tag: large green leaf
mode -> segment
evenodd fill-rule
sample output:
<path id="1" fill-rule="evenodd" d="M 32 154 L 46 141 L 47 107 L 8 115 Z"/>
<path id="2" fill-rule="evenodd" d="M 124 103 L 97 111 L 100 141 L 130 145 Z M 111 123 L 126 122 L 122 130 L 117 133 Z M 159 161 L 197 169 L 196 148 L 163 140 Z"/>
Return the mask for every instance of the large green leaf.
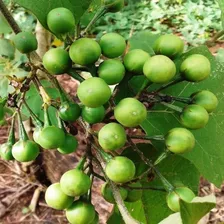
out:
<path id="1" fill-rule="evenodd" d="M 177 61 L 177 67 L 180 65 L 181 61 L 189 55 L 198 53 L 206 56 L 210 60 L 212 67 L 212 75 L 206 80 L 199 83 L 189 83 L 185 82 L 171 87 L 165 92 L 176 96 L 183 96 L 187 97 L 199 90 L 207 89 L 215 93 L 219 99 L 219 105 L 215 113 L 210 114 L 210 120 L 206 127 L 199 130 L 193 131 L 196 139 L 196 146 L 194 150 L 183 156 L 194 164 L 202 175 L 217 186 L 221 184 L 224 179 L 224 171 L 223 167 L 224 161 L 224 149 L 223 151 L 224 140 L 223 136 L 224 130 L 224 93 L 224 66 L 218 62 L 214 58 L 206 47 L 202 46 L 202 47 L 195 48 L 184 54 L 182 58 Z M 164 108 L 161 112 L 148 112 L 147 120 L 141 125 L 148 135 L 165 134 L 172 128 L 181 126 L 178 120 L 178 114 Z"/>
<path id="2" fill-rule="evenodd" d="M 31 11 L 45 28 L 48 29 L 47 24 L 47 14 L 53 9 L 59 7 L 63 7 L 67 8 L 72 11 L 77 23 L 80 19 L 80 18 L 88 8 L 92 1 L 93 0 L 65 0 L 61 1 L 57 0 L 47 0 L 49 1 L 41 0 L 34 0 L 30 1 L 24 0 L 13 0 L 21 6 Z"/>
<path id="3" fill-rule="evenodd" d="M 8 23 L 2 14 L 1 12 L 0 15 L 0 25 L 1 29 L 0 30 L 0 34 L 6 34 L 11 32 L 12 30 Z"/>
<path id="4" fill-rule="evenodd" d="M 224 28 L 224 1 L 222 0 L 217 0 L 221 10 L 222 14 L 222 20 L 223 30 Z"/>
<path id="5" fill-rule="evenodd" d="M 0 57 L 6 57 L 10 59 L 13 59 L 15 55 L 15 47 L 13 46 L 11 41 L 7 39 L 0 39 Z"/>

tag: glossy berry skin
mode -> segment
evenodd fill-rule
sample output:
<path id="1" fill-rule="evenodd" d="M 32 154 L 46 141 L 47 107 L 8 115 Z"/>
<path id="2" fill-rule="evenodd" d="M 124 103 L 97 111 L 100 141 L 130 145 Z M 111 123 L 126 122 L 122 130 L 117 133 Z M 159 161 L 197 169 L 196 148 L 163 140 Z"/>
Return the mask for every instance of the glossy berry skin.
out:
<path id="1" fill-rule="evenodd" d="M 101 194 L 106 201 L 110 203 L 114 204 L 116 203 L 114 197 L 113 192 L 111 188 L 108 183 L 104 183 L 101 187 Z M 121 187 L 119 187 L 119 191 L 123 200 L 125 200 L 127 197 L 128 192 L 127 191 L 125 188 Z"/>
<path id="2" fill-rule="evenodd" d="M 164 55 L 170 58 L 175 58 L 182 54 L 184 49 L 184 43 L 178 36 L 171 34 L 167 34 L 160 36 L 155 42 L 153 47 L 154 51 L 157 55 Z"/>
<path id="3" fill-rule="evenodd" d="M 78 169 L 72 169 L 74 170 L 70 170 L 63 174 L 60 180 L 60 183 L 62 191 L 67 195 L 72 196 L 74 197 L 83 195 L 83 194 L 87 193 L 91 186 L 91 182 L 89 176 L 82 171 Z"/>
<path id="4" fill-rule="evenodd" d="M 146 52 L 140 49 L 135 49 L 130 51 L 125 55 L 124 60 L 124 65 L 127 71 L 132 72 L 132 73 L 140 75 L 143 74 L 143 67 L 145 63 L 150 57 L 150 55 Z"/>
<path id="5" fill-rule="evenodd" d="M 87 202 L 86 202 L 79 200 L 77 201 L 75 201 L 66 211 L 66 218 L 68 219 L 69 223 L 74 224 L 90 224 L 95 218 L 96 213 L 93 205 Z"/>
<path id="6" fill-rule="evenodd" d="M 209 115 L 208 113 L 202 106 L 193 104 L 191 105 L 189 105 L 184 108 L 180 116 L 180 123 L 185 127 L 191 129 L 199 129 L 205 127 L 209 120 Z"/>
<path id="7" fill-rule="evenodd" d="M 100 65 L 98 69 L 98 76 L 104 80 L 108 85 L 114 85 L 120 83 L 124 77 L 125 73 L 125 68 L 123 64 L 118 60 L 114 59 L 108 59 L 110 60 L 106 60 L 102 63 Z"/>
<path id="8" fill-rule="evenodd" d="M 81 114 L 81 110 L 80 106 L 76 103 L 67 102 L 63 102 L 60 107 L 59 110 L 59 116 L 62 120 L 67 121 L 73 122 L 77 120 Z"/>
<path id="9" fill-rule="evenodd" d="M 104 106 L 96 107 L 97 108 L 92 108 L 84 106 L 82 109 L 82 116 L 83 120 L 90 124 L 93 124 L 101 122 L 104 119 L 105 115 L 105 110 Z"/>
<path id="10" fill-rule="evenodd" d="M 39 143 L 38 144 L 39 140 L 38 142 L 39 138 L 39 137 L 42 130 L 42 128 L 38 127 L 36 128 L 35 129 L 33 133 L 33 139 L 38 145 Z"/>
<path id="11" fill-rule="evenodd" d="M 12 154 L 15 159 L 16 160 L 20 162 L 27 162 L 35 160 L 39 154 L 40 150 L 39 151 L 39 146 L 33 141 L 29 140 L 23 141 L 24 140 L 20 140 L 13 145 L 12 150 Z"/>
<path id="12" fill-rule="evenodd" d="M 128 202 L 135 202 L 141 199 L 143 191 L 140 189 L 128 189 L 127 199 L 126 197 L 125 201 Z M 131 187 L 141 188 L 142 186 L 143 185 L 139 182 L 134 183 L 127 185 Z"/>
<path id="13" fill-rule="evenodd" d="M 47 17 L 47 24 L 50 30 L 55 34 L 65 34 L 74 30 L 75 28 L 75 19 L 72 13 L 69 9 L 61 7 L 59 8 L 52 9 L 48 14 Z"/>
<path id="14" fill-rule="evenodd" d="M 72 63 L 72 62 L 69 56 L 68 52 L 63 49 L 59 48 L 52 48 L 44 54 L 43 59 L 43 64 L 46 70 L 50 73 L 54 75 L 62 74 L 66 72 L 71 67 Z"/>
<path id="15" fill-rule="evenodd" d="M 207 111 L 209 113 L 214 112 L 218 105 L 218 100 L 216 96 L 211 92 L 207 90 L 203 90 L 198 92 L 197 92 L 191 95 L 192 103 L 195 104 L 199 105 L 205 108 Z"/>
<path id="16" fill-rule="evenodd" d="M 100 40 L 100 46 L 102 50 L 102 54 L 108 58 L 115 58 L 121 56 L 124 52 L 126 47 L 126 43 L 124 38 L 120 35 L 116 33 L 108 33 L 104 35 L 103 35 Z"/>
<path id="17" fill-rule="evenodd" d="M 63 210 L 69 207 L 73 203 L 74 199 L 73 197 L 68 196 L 62 192 L 61 188 L 59 183 L 55 183 L 51 185 L 47 188 L 47 189 L 45 193 L 45 200 L 48 206 L 57 210 Z"/>
<path id="18" fill-rule="evenodd" d="M 108 12 L 116 13 L 117 12 L 121 11 L 124 6 L 124 0 L 104 0 L 104 4 Z"/>
<path id="19" fill-rule="evenodd" d="M 69 52 L 70 57 L 74 63 L 85 66 L 88 65 L 94 64 L 99 58 L 101 54 L 101 49 L 99 45 L 95 40 L 88 38 L 83 38 L 76 40 L 71 46 Z"/>
<path id="20" fill-rule="evenodd" d="M 134 178 L 136 170 L 134 163 L 129 159 L 126 157 L 120 156 L 116 156 L 107 163 L 105 171 L 108 178 L 116 183 L 125 183 L 132 180 Z"/>
<path id="21" fill-rule="evenodd" d="M 194 148 L 195 144 L 195 139 L 193 134 L 188 130 L 184 128 L 174 128 L 170 130 L 165 137 L 165 144 L 167 149 L 172 152 L 176 154 L 182 154 L 190 151 Z"/>
<path id="22" fill-rule="evenodd" d="M 179 212 L 180 210 L 180 199 L 186 202 L 191 202 L 195 196 L 195 195 L 189 188 L 185 187 L 179 187 L 175 189 L 176 190 L 172 192 L 167 195 L 167 202 L 168 206 L 171 210 L 175 212 Z"/>
<path id="23" fill-rule="evenodd" d="M 193 82 L 197 82 L 201 81 L 205 79 L 210 75 L 211 71 L 211 66 L 210 62 L 205 56 L 198 54 L 193 54 L 186 58 L 181 65 L 180 70 L 180 72 L 183 78 L 188 81 Z"/>
<path id="24" fill-rule="evenodd" d="M 122 100 L 121 100 L 115 108 L 114 113 L 115 119 L 121 124 L 126 127 L 135 127 L 139 125 L 145 120 L 147 116 L 147 112 L 146 108 L 141 102 L 136 99 L 132 98 L 126 98 Z"/>
<path id="25" fill-rule="evenodd" d="M 54 149 L 58 148 L 64 144 L 65 138 L 65 134 L 62 129 L 59 128 L 55 126 L 47 126 L 49 127 L 44 127 L 41 131 L 39 135 L 38 142 L 38 144 L 40 144 L 42 148 L 47 149 Z"/>
<path id="26" fill-rule="evenodd" d="M 29 53 L 36 50 L 38 45 L 37 40 L 35 36 L 35 35 L 30 32 L 21 32 L 17 34 L 12 38 L 12 40 L 13 42 L 17 50 L 18 50 L 22 53 Z"/>
<path id="27" fill-rule="evenodd" d="M 99 216 L 97 212 L 96 212 L 94 220 L 89 224 L 99 224 Z"/>
<path id="28" fill-rule="evenodd" d="M 162 55 L 157 55 L 148 59 L 145 63 L 143 68 L 143 72 L 144 74 L 152 83 L 156 83 L 161 84 L 169 82 L 175 76 L 176 72 L 176 67 L 174 63 L 171 59 L 166 56 Z"/>
<path id="29" fill-rule="evenodd" d="M 103 128 L 101 128 L 98 134 L 98 138 L 100 146 L 105 150 L 108 151 L 113 150 L 111 151 L 116 150 L 122 148 L 125 144 L 127 140 L 125 130 L 120 124 L 114 123 L 108 123 L 110 124 L 106 124 Z"/>
<path id="30" fill-rule="evenodd" d="M 14 159 L 12 155 L 12 144 L 7 142 L 7 143 L 2 144 L 0 147 L 0 157 L 5 160 L 8 161 L 12 160 Z"/>
<path id="31" fill-rule="evenodd" d="M 90 78 L 82 82 L 78 88 L 77 93 L 79 99 L 83 105 L 93 108 L 99 107 L 103 105 L 110 99 L 111 95 L 111 90 L 104 80 L 100 78 L 94 77 L 92 78 Z"/>
<path id="32" fill-rule="evenodd" d="M 72 135 L 67 133 L 66 135 L 65 133 L 65 139 L 63 145 L 56 149 L 62 154 L 68 154 L 72 153 L 76 151 L 78 146 L 78 142 L 76 138 L 77 137 L 75 137 Z"/>

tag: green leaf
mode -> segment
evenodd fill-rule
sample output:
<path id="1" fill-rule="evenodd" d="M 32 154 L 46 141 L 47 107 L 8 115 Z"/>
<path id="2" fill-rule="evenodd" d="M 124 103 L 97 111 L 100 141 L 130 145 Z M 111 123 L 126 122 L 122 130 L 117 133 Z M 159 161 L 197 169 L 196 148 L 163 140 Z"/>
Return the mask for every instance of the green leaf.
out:
<path id="1" fill-rule="evenodd" d="M 1 45 L 0 52 L 0 58 L 1 56 L 4 57 L 8 57 L 9 59 L 13 59 L 15 54 L 15 47 L 13 46 L 11 41 L 7 39 L 0 39 L 0 47 Z"/>
<path id="2" fill-rule="evenodd" d="M 224 29 L 224 1 L 222 0 L 217 0 L 222 13 L 222 25 Z"/>
<path id="3" fill-rule="evenodd" d="M 153 34 L 149 31 L 141 31 L 132 36 L 129 41 L 130 45 L 130 50 L 137 49 L 141 49 L 147 52 L 151 55 L 153 55 L 155 54 L 153 50 L 153 45 L 155 41 L 160 35 L 158 34 Z"/>
<path id="4" fill-rule="evenodd" d="M 0 77 L 0 97 L 3 98 L 7 97 L 8 95 L 9 81 L 6 77 Z"/>
<path id="5" fill-rule="evenodd" d="M 194 198 L 192 202 L 191 203 L 187 203 L 187 202 L 181 200 L 180 203 L 180 207 L 181 211 L 180 212 L 183 224 L 197 224 L 200 219 L 204 216 L 212 209 L 216 206 L 216 199 L 214 195 L 209 195 L 211 196 L 202 197 L 204 198 L 198 197 Z"/>
<path id="6" fill-rule="evenodd" d="M 76 20 L 76 23 L 78 23 L 81 17 L 88 8 L 92 1 L 93 0 L 66 0 L 60 1 L 48 0 L 47 2 L 44 0 L 34 0 L 30 1 L 24 0 L 14 0 L 16 3 L 25 8 L 31 11 L 45 28 L 48 29 L 47 22 L 47 14 L 53 9 L 59 7 L 63 7 L 67 8 L 72 11 Z"/>
<path id="7" fill-rule="evenodd" d="M 200 130 L 192 131 L 196 139 L 196 146 L 192 152 L 182 155 L 194 164 L 202 175 L 217 186 L 221 184 L 224 179 L 224 170 L 222 164 L 224 164 L 224 153 L 223 149 L 224 141 L 223 135 L 224 131 L 224 102 L 223 93 L 224 75 L 223 77 L 224 70 L 224 66 L 218 62 L 214 58 L 206 47 L 202 45 L 202 47 L 195 48 L 184 54 L 177 62 L 177 67 L 179 67 L 181 61 L 191 54 L 201 54 L 205 56 L 210 60 L 212 67 L 212 75 L 206 80 L 199 83 L 192 83 L 184 82 L 171 87 L 163 92 L 176 96 L 182 96 L 189 97 L 193 93 L 200 90 L 207 89 L 215 93 L 219 100 L 219 105 L 216 111 L 210 115 L 210 120 L 206 127 Z M 172 128 L 181 126 L 178 120 L 178 114 L 171 112 L 164 107 L 162 111 L 158 112 L 149 112 L 146 121 L 142 125 L 143 128 L 148 135 L 164 135 Z"/>
<path id="8" fill-rule="evenodd" d="M 11 32 L 12 30 L 8 23 L 2 14 L 0 12 L 0 25 L 1 29 L 0 30 L 0 34 L 6 34 Z"/>
<path id="9" fill-rule="evenodd" d="M 165 219 L 158 223 L 161 224 L 175 224 L 173 223 L 178 224 L 183 224 L 182 220 L 181 219 L 180 213 L 179 212 L 177 213 L 172 214 Z"/>

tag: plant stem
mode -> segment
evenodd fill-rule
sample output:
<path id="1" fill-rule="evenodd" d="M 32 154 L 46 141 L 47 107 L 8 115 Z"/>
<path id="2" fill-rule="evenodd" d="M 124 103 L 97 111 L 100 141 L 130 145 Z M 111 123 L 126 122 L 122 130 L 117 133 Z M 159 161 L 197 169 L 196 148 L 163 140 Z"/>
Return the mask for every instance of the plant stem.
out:
<path id="1" fill-rule="evenodd" d="M 122 185 L 122 187 L 128 189 L 133 190 L 131 189 L 136 190 L 152 190 L 166 192 L 166 190 L 162 187 L 134 187 L 126 185 Z"/>
<path id="2" fill-rule="evenodd" d="M 79 81 L 80 83 L 84 81 L 85 79 L 76 72 L 71 70 L 67 73 L 67 74 L 73 78 Z"/>
<path id="3" fill-rule="evenodd" d="M 177 102 L 187 103 L 187 104 L 191 103 L 192 99 L 188 97 L 182 97 L 174 96 L 170 96 L 165 94 L 159 93 L 158 96 L 159 96 L 161 100 L 160 102 L 162 101 L 166 102 L 179 101 Z"/>
<path id="4" fill-rule="evenodd" d="M 51 125 L 51 124 L 48 112 L 48 105 L 46 104 L 44 104 L 44 127 L 47 127 Z"/>
<path id="5" fill-rule="evenodd" d="M 15 116 L 12 117 L 11 125 L 9 133 L 8 140 L 7 142 L 13 145 L 15 142 Z"/>
<path id="6" fill-rule="evenodd" d="M 161 154 L 154 163 L 154 166 L 158 165 L 160 163 L 166 158 L 170 155 L 170 151 L 167 151 L 167 150 Z"/>
<path id="7" fill-rule="evenodd" d="M 149 140 L 153 140 L 164 141 L 164 136 L 162 135 L 152 136 L 148 136 L 134 135 L 129 136 L 133 139 L 138 139 Z"/>
<path id="8" fill-rule="evenodd" d="M 21 140 L 25 141 L 29 139 L 23 124 L 21 114 L 19 110 L 17 112 L 18 118 L 19 130 L 19 134 L 20 140 Z"/>
<path id="9" fill-rule="evenodd" d="M 168 108 L 169 108 L 177 112 L 181 113 L 183 110 L 181 107 L 171 104 L 165 102 L 161 102 L 159 103 L 167 107 Z"/>

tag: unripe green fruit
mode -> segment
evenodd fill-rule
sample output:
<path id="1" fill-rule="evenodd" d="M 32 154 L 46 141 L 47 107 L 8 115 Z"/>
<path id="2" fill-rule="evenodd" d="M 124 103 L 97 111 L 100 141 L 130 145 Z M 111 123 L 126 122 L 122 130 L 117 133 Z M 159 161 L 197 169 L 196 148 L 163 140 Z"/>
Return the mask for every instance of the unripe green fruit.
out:
<path id="1" fill-rule="evenodd" d="M 125 144 L 127 139 L 126 134 L 124 129 L 120 124 L 114 123 L 108 123 L 110 124 L 106 124 L 103 128 L 102 127 L 98 134 L 98 138 L 100 146 L 105 150 L 116 150 L 122 148 Z"/>
<path id="2" fill-rule="evenodd" d="M 50 185 L 47 189 L 45 193 L 45 200 L 48 206 L 57 210 L 63 210 L 69 207 L 73 203 L 74 199 L 73 197 L 68 196 L 62 192 L 61 188 L 59 183 L 55 183 L 55 184 Z"/>
<path id="3" fill-rule="evenodd" d="M 108 178 L 116 183 L 125 183 L 132 180 L 134 178 L 136 169 L 134 164 L 131 160 L 126 157 L 120 156 L 116 156 L 107 163 L 105 171 Z"/>
<path id="4" fill-rule="evenodd" d="M 171 59 L 166 56 L 162 55 L 157 55 L 148 59 L 145 63 L 143 68 L 143 72 L 144 74 L 151 82 L 160 84 L 169 82 L 175 75 L 176 73 L 176 67 L 174 63 Z"/>
<path id="5" fill-rule="evenodd" d="M 93 205 L 87 202 L 86 202 L 79 200 L 80 201 L 75 201 L 66 211 L 66 218 L 68 219 L 69 223 L 74 224 L 90 224 L 95 218 L 96 213 Z"/>
<path id="6" fill-rule="evenodd" d="M 97 212 L 95 213 L 95 217 L 94 220 L 89 224 L 99 224 L 99 216 Z"/>
<path id="7" fill-rule="evenodd" d="M 205 108 L 209 114 L 210 113 L 212 112 L 217 108 L 218 104 L 218 100 L 216 96 L 211 92 L 206 90 L 204 90 L 195 93 L 191 95 L 192 103 L 195 104 L 199 105 Z"/>
<path id="8" fill-rule="evenodd" d="M 12 144 L 10 143 L 5 143 L 1 145 L 0 148 L 0 157 L 5 160 L 8 161 L 12 160 L 14 159 L 12 153 Z"/>
<path id="9" fill-rule="evenodd" d="M 185 187 L 179 187 L 175 189 L 176 190 L 172 192 L 167 195 L 167 202 L 168 206 L 171 210 L 175 212 L 179 212 L 180 210 L 180 199 L 186 202 L 191 202 L 195 196 L 195 195 L 189 188 Z"/>
<path id="10" fill-rule="evenodd" d="M 124 38 L 120 35 L 116 33 L 108 33 L 104 35 L 103 35 L 100 40 L 100 46 L 102 50 L 102 54 L 107 57 L 110 58 L 115 58 L 120 56 L 124 53 L 126 46 L 126 42 Z"/>
<path id="11" fill-rule="evenodd" d="M 167 149 L 176 154 L 180 154 L 191 151 L 194 148 L 195 144 L 195 139 L 193 134 L 188 130 L 184 128 L 174 128 L 170 130 L 165 137 L 165 144 Z"/>
<path id="12" fill-rule="evenodd" d="M 95 40 L 88 38 L 83 38 L 76 40 L 71 46 L 69 52 L 70 57 L 74 63 L 81 65 L 89 65 L 95 63 L 99 58 L 101 54 L 101 49 L 99 45 Z"/>
<path id="13" fill-rule="evenodd" d="M 28 32 L 21 32 L 14 36 L 12 40 L 17 50 L 18 50 L 22 53 L 29 53 L 36 50 L 38 45 L 36 37 L 32 33 Z"/>
<path id="14" fill-rule="evenodd" d="M 35 160 L 39 154 L 40 150 L 39 151 L 39 146 L 33 141 L 29 140 L 23 141 L 24 140 L 20 140 L 13 145 L 12 150 L 12 154 L 15 159 L 20 162 L 27 162 Z"/>
<path id="15" fill-rule="evenodd" d="M 124 64 L 126 69 L 130 72 L 132 72 L 139 75 L 143 74 L 143 67 L 145 63 L 150 57 L 150 55 L 146 52 L 140 49 L 135 49 L 130 51 L 125 55 L 124 60 Z"/>
<path id="16" fill-rule="evenodd" d="M 78 142 L 76 138 L 72 135 L 71 134 L 67 134 L 66 133 L 64 142 L 62 146 L 59 147 L 61 148 L 57 148 L 58 151 L 63 154 L 69 154 L 75 152 L 78 146 Z"/>
<path id="17" fill-rule="evenodd" d="M 114 59 L 109 59 L 100 64 L 100 65 L 98 69 L 98 76 L 104 80 L 108 85 L 114 85 L 120 83 L 124 77 L 125 73 L 125 68 L 123 64 L 118 60 Z"/>
<path id="18" fill-rule="evenodd" d="M 69 56 L 68 52 L 63 49 L 59 48 L 52 48 L 44 54 L 43 59 L 43 64 L 45 68 L 49 73 L 54 74 L 56 75 L 65 73 L 71 66 L 72 64 L 72 62 Z"/>
<path id="19" fill-rule="evenodd" d="M 91 181 L 89 176 L 82 171 L 78 169 L 72 169 L 74 170 L 70 170 L 63 174 L 60 180 L 60 183 L 62 191 L 67 195 L 72 196 L 74 197 L 83 195 L 83 194 L 87 193 L 91 186 Z"/>
<path id="20" fill-rule="evenodd" d="M 161 36 L 155 41 L 154 46 L 153 48 L 156 54 L 164 55 L 170 58 L 174 58 L 178 56 L 183 53 L 184 47 L 184 43 L 178 36 L 171 34 L 166 34 Z"/>
<path id="21" fill-rule="evenodd" d="M 40 134 L 42 130 L 43 129 L 38 127 L 36 128 L 35 129 L 33 133 L 33 140 L 38 144 L 40 143 L 38 142 Z"/>
<path id="22" fill-rule="evenodd" d="M 69 9 L 61 7 L 59 8 L 52 9 L 48 14 L 47 17 L 47 24 L 49 28 L 53 33 L 58 34 L 65 34 L 74 30 L 75 28 L 75 19 L 72 13 Z"/>
<path id="23" fill-rule="evenodd" d="M 101 193 L 104 199 L 108 202 L 114 204 L 116 203 L 114 197 L 113 192 L 111 188 L 108 183 L 104 183 L 101 187 Z M 127 193 L 128 194 L 127 190 L 122 187 L 119 187 L 119 191 L 122 198 L 124 201 L 127 197 Z"/>
<path id="24" fill-rule="evenodd" d="M 125 201 L 128 202 L 135 202 L 141 199 L 143 191 L 140 189 L 128 189 L 127 199 L 126 197 Z M 129 184 L 128 186 L 132 187 L 136 187 L 141 188 L 142 186 L 143 185 L 139 182 L 137 182 L 135 183 Z"/>
<path id="25" fill-rule="evenodd" d="M 101 106 L 96 108 L 92 108 L 84 106 L 82 109 L 82 116 L 83 120 L 89 123 L 89 124 L 93 124 L 101 122 L 104 119 L 105 115 L 105 110 L 104 106 Z"/>
<path id="26" fill-rule="evenodd" d="M 41 131 L 37 140 L 37 141 L 41 146 L 42 148 L 47 149 L 54 149 L 58 148 L 63 145 L 63 144 L 65 140 L 65 135 L 62 129 L 59 128 L 55 126 L 47 126 L 49 127 L 44 127 Z"/>
<path id="27" fill-rule="evenodd" d="M 191 82 L 197 82 L 201 81 L 205 79 L 210 75 L 211 71 L 211 66 L 210 62 L 205 56 L 198 54 L 193 54 L 195 55 L 191 55 L 185 59 L 181 65 L 180 70 L 182 77 Z"/>
<path id="28" fill-rule="evenodd" d="M 114 113 L 115 119 L 124 126 L 127 127 L 135 127 L 139 125 L 146 119 L 147 115 L 147 111 L 145 106 L 141 102 L 136 99 L 132 98 L 126 98 L 122 100 L 121 100 L 115 108 Z"/>
<path id="29" fill-rule="evenodd" d="M 121 11 L 121 10 L 124 6 L 124 0 L 104 0 L 104 4 L 108 12 L 113 12 L 113 13 Z"/>
<path id="30" fill-rule="evenodd" d="M 76 103 L 67 102 L 63 102 L 60 107 L 59 110 L 59 115 L 62 120 L 67 121 L 73 121 L 73 122 L 77 120 L 81 114 L 81 110 L 80 106 Z"/>
<path id="31" fill-rule="evenodd" d="M 209 115 L 205 109 L 202 106 L 193 104 L 191 105 L 189 105 L 184 108 L 180 116 L 180 123 L 185 127 L 191 129 L 198 129 L 202 128 L 208 123 L 209 119 Z"/>
<path id="32" fill-rule="evenodd" d="M 108 85 L 107 85 L 103 79 L 95 77 L 91 78 L 90 78 L 81 83 L 79 87 L 78 88 L 77 93 L 78 97 L 82 103 L 83 104 L 86 106 L 93 108 L 99 107 L 106 103 L 110 98 L 111 96 L 111 90 Z"/>

